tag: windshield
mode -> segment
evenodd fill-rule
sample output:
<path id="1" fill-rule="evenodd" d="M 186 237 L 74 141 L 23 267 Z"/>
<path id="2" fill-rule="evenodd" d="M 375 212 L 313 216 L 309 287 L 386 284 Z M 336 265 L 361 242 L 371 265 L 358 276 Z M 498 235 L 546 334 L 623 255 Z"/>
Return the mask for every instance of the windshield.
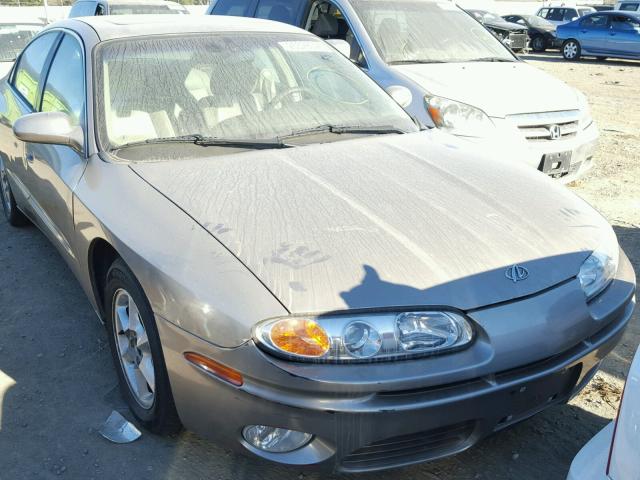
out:
<path id="1" fill-rule="evenodd" d="M 323 41 L 307 34 L 235 33 L 231 35 L 206 35 L 118 40 L 105 43 L 99 47 L 97 57 L 98 81 L 101 86 L 99 108 L 105 123 L 99 127 L 102 145 L 109 149 L 136 142 L 185 136 L 234 140 L 272 140 L 289 136 L 297 131 L 318 130 L 321 126 L 362 128 L 389 126 L 402 131 L 415 131 L 416 127 L 412 120 L 390 97 L 352 63 Z"/>
<path id="2" fill-rule="evenodd" d="M 187 14 L 188 12 L 185 8 L 178 4 L 157 5 L 151 4 L 115 4 L 109 6 L 109 14 L 112 15 L 146 14 Z"/>
<path id="3" fill-rule="evenodd" d="M 0 61 L 14 61 L 29 41 L 42 29 L 42 25 L 30 24 L 0 24 Z"/>
<path id="4" fill-rule="evenodd" d="M 448 62 L 471 61 L 481 58 L 495 57 L 509 61 L 515 60 L 507 48 L 481 25 L 466 13 L 450 2 L 433 2 L 429 0 L 353 0 L 352 3 L 381 57 L 387 63 L 436 62 Z"/>

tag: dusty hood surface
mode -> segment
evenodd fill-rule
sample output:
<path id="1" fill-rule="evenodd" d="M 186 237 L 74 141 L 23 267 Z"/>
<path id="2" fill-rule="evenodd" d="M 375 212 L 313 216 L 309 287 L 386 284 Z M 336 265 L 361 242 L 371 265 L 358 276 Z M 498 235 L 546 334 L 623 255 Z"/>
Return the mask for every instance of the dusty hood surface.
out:
<path id="1" fill-rule="evenodd" d="M 603 218 L 572 193 L 532 169 L 489 161 L 434 140 L 431 133 L 383 136 L 286 149 L 256 151 L 198 159 L 132 164 L 133 170 L 192 216 L 246 265 L 293 312 L 320 312 L 354 308 L 432 305 L 447 305 L 464 309 L 470 309 L 534 293 L 575 276 L 589 251 L 597 245 L 608 227 Z M 528 279 L 515 283 L 505 275 L 507 268 L 517 263 L 529 269 Z"/>
<path id="2" fill-rule="evenodd" d="M 472 62 L 466 63 L 424 64 L 397 65 L 392 67 L 423 88 L 426 92 L 472 105 L 479 108 L 492 117 L 504 117 L 511 114 L 572 110 L 579 108 L 576 94 L 567 84 L 523 62 Z M 469 88 L 473 85 L 482 85 L 482 88 Z"/>

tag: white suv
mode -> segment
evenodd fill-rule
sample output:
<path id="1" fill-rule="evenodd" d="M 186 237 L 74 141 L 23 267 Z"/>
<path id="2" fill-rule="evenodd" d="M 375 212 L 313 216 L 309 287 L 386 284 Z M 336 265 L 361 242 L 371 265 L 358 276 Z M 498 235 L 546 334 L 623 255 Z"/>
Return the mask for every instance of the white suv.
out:
<path id="1" fill-rule="evenodd" d="M 541 17 L 556 25 L 561 25 L 570 22 L 590 13 L 597 12 L 593 7 L 585 6 L 580 6 L 568 7 L 562 6 L 560 7 L 548 7 L 540 8 L 537 13 L 537 16 Z"/>

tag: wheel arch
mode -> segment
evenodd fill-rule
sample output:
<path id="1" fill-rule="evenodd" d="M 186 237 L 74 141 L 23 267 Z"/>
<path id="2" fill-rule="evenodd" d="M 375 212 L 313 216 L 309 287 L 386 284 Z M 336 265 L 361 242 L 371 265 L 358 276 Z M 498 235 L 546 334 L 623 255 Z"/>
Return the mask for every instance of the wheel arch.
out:
<path id="1" fill-rule="evenodd" d="M 99 315 L 103 322 L 105 318 L 104 303 L 104 290 L 106 286 L 106 279 L 108 270 L 115 260 L 122 257 L 112 244 L 103 238 L 96 238 L 91 243 L 88 250 L 88 265 L 91 284 L 92 289 Z"/>

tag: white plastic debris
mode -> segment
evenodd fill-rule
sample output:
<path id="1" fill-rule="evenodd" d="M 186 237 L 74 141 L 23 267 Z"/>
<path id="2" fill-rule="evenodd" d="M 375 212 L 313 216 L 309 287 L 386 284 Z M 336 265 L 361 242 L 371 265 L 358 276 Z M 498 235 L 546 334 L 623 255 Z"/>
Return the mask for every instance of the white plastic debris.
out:
<path id="1" fill-rule="evenodd" d="M 141 436 L 141 432 L 137 429 L 135 425 L 125 419 L 121 414 L 114 410 L 103 424 L 99 431 L 102 436 L 112 442 L 120 444 L 130 443 L 136 440 Z"/>

